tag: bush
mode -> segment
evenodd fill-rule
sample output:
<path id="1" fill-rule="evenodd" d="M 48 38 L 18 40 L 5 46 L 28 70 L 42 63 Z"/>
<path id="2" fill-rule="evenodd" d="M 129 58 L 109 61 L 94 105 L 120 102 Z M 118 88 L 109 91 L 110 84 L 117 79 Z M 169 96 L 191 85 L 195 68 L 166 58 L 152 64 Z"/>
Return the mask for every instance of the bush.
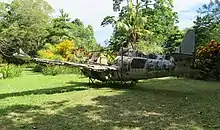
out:
<path id="1" fill-rule="evenodd" d="M 56 45 L 56 49 L 59 54 L 65 58 L 68 58 L 69 55 L 73 54 L 74 50 L 75 50 L 75 46 L 73 42 L 69 40 L 64 40 L 64 41 Z"/>
<path id="2" fill-rule="evenodd" d="M 50 45 L 52 44 L 47 43 L 42 50 L 40 50 L 37 52 L 40 58 L 42 58 L 54 60 L 59 60 L 75 62 L 81 62 L 85 61 L 85 56 L 86 58 L 88 54 L 87 50 L 86 50 L 82 48 L 76 48 L 75 43 L 73 41 L 69 40 L 64 40 L 64 41 L 60 43 L 55 45 Z"/>
<path id="3" fill-rule="evenodd" d="M 108 64 L 113 64 L 116 57 L 117 57 L 117 53 L 115 52 L 108 52 L 104 53 L 104 57 L 105 55 L 108 61 Z"/>
<path id="4" fill-rule="evenodd" d="M 209 42 L 206 46 L 202 46 L 198 47 L 197 51 L 197 55 L 198 59 L 196 61 L 196 67 L 205 71 L 211 75 L 219 75 L 220 71 L 220 42 L 215 42 L 217 41 L 213 40 Z"/>
<path id="5" fill-rule="evenodd" d="M 176 68 L 174 71 L 174 75 L 172 76 L 181 77 L 192 79 L 206 80 L 208 76 L 207 77 L 207 73 L 200 69 L 194 69 L 183 67 L 181 68 Z"/>
<path id="6" fill-rule="evenodd" d="M 220 51 L 220 42 L 215 42 L 217 41 L 213 40 L 209 42 L 206 46 L 202 46 L 198 47 L 197 52 L 197 56 L 202 59 L 212 59 L 216 58 Z"/>
<path id="7" fill-rule="evenodd" d="M 64 60 L 64 58 L 62 58 L 62 56 L 58 54 L 53 53 L 52 51 L 47 49 L 48 50 L 43 50 L 45 49 L 38 51 L 38 54 L 40 58 L 48 59 L 55 60 Z"/>
<path id="8" fill-rule="evenodd" d="M 4 74 L 3 75 L 3 78 L 12 78 L 21 76 L 22 72 L 22 67 L 21 66 L 11 65 L 2 65 L 4 66 L 0 67 L 0 73 Z"/>
<path id="9" fill-rule="evenodd" d="M 164 53 L 164 49 L 161 45 L 161 44 L 154 43 L 150 43 L 150 44 L 144 41 L 140 41 L 142 42 L 138 42 L 137 45 L 137 50 L 140 50 L 141 52 L 148 53 L 148 54 L 151 53 L 161 54 Z"/>
<path id="10" fill-rule="evenodd" d="M 64 66 L 56 66 L 44 65 L 46 66 L 38 64 L 33 68 L 34 73 L 35 72 L 41 72 L 45 75 L 54 75 L 52 76 L 63 74 L 79 74 L 80 72 L 81 71 L 77 68 L 68 67 Z"/>
<path id="11" fill-rule="evenodd" d="M 34 68 L 36 64 L 34 63 L 24 63 L 26 64 L 22 64 L 21 67 L 24 68 Z"/>
<path id="12" fill-rule="evenodd" d="M 34 63 L 29 63 L 25 64 L 26 66 L 26 68 L 33 68 L 37 65 Z"/>
<path id="13" fill-rule="evenodd" d="M 33 67 L 33 71 L 36 72 L 43 72 L 43 68 L 45 67 L 41 66 L 43 65 L 37 64 Z"/>

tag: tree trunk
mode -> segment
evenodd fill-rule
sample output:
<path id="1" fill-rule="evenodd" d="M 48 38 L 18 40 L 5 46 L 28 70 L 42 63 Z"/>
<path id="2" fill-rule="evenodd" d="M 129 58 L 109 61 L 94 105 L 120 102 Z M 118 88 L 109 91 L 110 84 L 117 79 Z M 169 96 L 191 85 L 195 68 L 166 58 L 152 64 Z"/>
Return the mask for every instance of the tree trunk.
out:
<path id="1" fill-rule="evenodd" d="M 216 76 L 217 80 L 219 80 L 220 70 L 220 53 L 217 54 L 217 58 L 216 71 Z"/>

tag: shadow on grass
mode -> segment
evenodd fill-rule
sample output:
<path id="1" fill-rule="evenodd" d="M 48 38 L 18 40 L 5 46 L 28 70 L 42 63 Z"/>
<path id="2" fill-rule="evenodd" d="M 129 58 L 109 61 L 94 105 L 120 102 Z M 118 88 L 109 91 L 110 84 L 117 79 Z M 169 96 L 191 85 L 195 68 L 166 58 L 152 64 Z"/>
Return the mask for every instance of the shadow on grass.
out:
<path id="1" fill-rule="evenodd" d="M 15 124 L 13 120 L 17 120 L 15 119 L 17 118 L 21 120 L 24 119 L 23 114 L 26 115 L 25 118 L 27 118 L 27 112 L 27 111 L 36 110 L 42 110 L 39 106 L 29 105 L 15 105 L 2 109 L 4 108 L 0 108 L 0 128 L 1 130 L 18 129 L 18 127 L 16 123 Z"/>
<path id="2" fill-rule="evenodd" d="M 79 82 L 81 83 L 77 82 L 71 81 L 66 83 L 71 84 L 72 84 L 80 86 L 85 86 L 89 88 L 93 88 L 97 89 L 102 88 L 109 88 L 118 90 L 121 89 L 119 90 L 124 89 L 130 89 L 131 87 L 131 86 L 127 84 L 122 86 L 120 83 L 107 83 L 97 82 L 93 83 L 85 82 Z"/>
<path id="3" fill-rule="evenodd" d="M 179 97 L 186 98 L 186 97 L 195 95 L 199 98 L 207 95 L 208 97 L 210 94 L 215 95 L 220 93 L 220 88 L 210 89 L 208 89 L 209 83 L 216 84 L 218 83 L 216 82 L 210 82 L 212 81 L 207 82 L 203 81 L 186 79 L 170 78 L 160 78 L 162 79 L 144 80 L 140 82 L 135 85 L 131 86 L 128 84 L 123 86 L 119 83 L 104 83 L 96 82 L 92 84 L 90 84 L 86 82 L 76 82 L 72 81 L 68 82 L 68 84 L 72 84 L 81 87 L 79 86 L 84 86 L 84 87 L 97 89 L 108 88 L 114 90 L 120 90 L 128 92 L 137 92 L 149 94 L 159 95 L 163 95 L 167 97 Z M 192 88 L 186 85 L 190 84 L 194 87 Z M 200 85 L 196 83 L 200 83 L 202 85 Z M 205 90 L 204 88 L 205 85 Z"/>
<path id="4" fill-rule="evenodd" d="M 87 88 L 83 87 L 83 84 L 79 83 L 75 85 L 71 85 L 62 87 L 49 88 L 45 89 L 41 89 L 26 91 L 19 92 L 7 93 L 0 94 L 0 99 L 2 99 L 10 97 L 25 96 L 30 95 L 34 95 L 49 94 L 53 94 L 62 93 L 76 91 L 80 91 L 87 90 Z M 80 86 L 82 87 L 79 87 Z"/>
<path id="5" fill-rule="evenodd" d="M 18 113 L 23 113 L 29 110 L 37 110 L 42 109 L 38 106 L 26 105 L 14 105 L 9 107 L 8 107 L 5 109 L 0 109 L 1 116 L 6 115 L 9 113 L 13 112 Z"/>
<path id="6" fill-rule="evenodd" d="M 196 84 L 198 89 L 192 89 L 187 86 L 182 86 L 185 81 L 177 80 L 153 80 L 146 83 L 141 83 L 134 87 L 123 89 L 122 93 L 114 96 L 99 96 L 92 99 L 96 103 L 92 105 L 83 105 L 69 106 L 54 114 L 49 114 L 41 112 L 41 108 L 34 108 L 38 110 L 31 114 L 32 116 L 32 121 L 24 124 L 22 124 L 22 129 L 29 129 L 36 128 L 41 130 L 64 129 L 71 129 L 75 130 L 82 129 L 94 129 L 98 130 L 109 129 L 123 129 L 121 128 L 133 129 L 137 128 L 144 129 L 206 129 L 219 129 L 220 115 L 220 105 L 219 101 L 220 97 L 220 88 L 208 91 L 199 88 L 203 84 Z M 0 117 L 8 121 L 9 128 L 20 129 L 19 125 L 9 117 Z M 50 103 L 46 109 L 59 109 L 58 101 Z M 21 109 L 17 107 L 9 111 L 5 110 L 4 114 Z M 27 112 L 24 112 L 29 109 L 23 109 L 24 117 L 28 117 L 31 115 Z M 187 83 L 193 84 L 192 80 Z M 67 102 L 65 101 L 60 104 Z"/>

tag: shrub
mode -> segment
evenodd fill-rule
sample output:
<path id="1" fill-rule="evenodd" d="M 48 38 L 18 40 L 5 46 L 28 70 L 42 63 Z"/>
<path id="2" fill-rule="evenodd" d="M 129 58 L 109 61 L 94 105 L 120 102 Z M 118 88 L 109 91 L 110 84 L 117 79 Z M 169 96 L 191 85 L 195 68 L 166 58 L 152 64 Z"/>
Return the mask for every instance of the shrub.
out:
<path id="1" fill-rule="evenodd" d="M 114 61 L 117 56 L 117 53 L 115 52 L 106 52 L 101 55 L 103 55 L 107 58 L 108 62 L 108 64 L 113 64 Z"/>
<path id="2" fill-rule="evenodd" d="M 22 67 L 21 66 L 11 65 L 5 65 L 1 67 L 0 68 L 0 73 L 4 74 L 3 75 L 3 78 L 12 78 L 21 76 L 22 72 Z"/>
<path id="3" fill-rule="evenodd" d="M 161 45 L 161 44 L 154 43 L 150 43 L 150 44 L 147 42 L 145 41 L 141 41 L 137 43 L 137 50 L 140 50 L 141 52 L 148 53 L 148 54 L 151 53 L 156 53 L 161 54 L 159 53 L 164 53 L 164 49 Z"/>
<path id="4" fill-rule="evenodd" d="M 197 55 L 198 59 L 196 62 L 196 67 L 205 71 L 209 73 L 211 74 L 209 75 L 219 75 L 220 71 L 220 69 L 217 68 L 220 67 L 220 42 L 215 42 L 217 41 L 213 40 L 211 41 L 207 44 L 208 45 L 198 47 L 197 51 Z"/>
<path id="5" fill-rule="evenodd" d="M 41 66 L 43 65 L 37 64 L 33 67 L 33 71 L 36 72 L 43 72 L 43 68 L 45 67 Z"/>
<path id="6" fill-rule="evenodd" d="M 23 64 L 20 66 L 25 69 L 26 68 L 34 68 L 36 64 L 34 63 L 30 63 L 32 62 L 28 63 L 30 62 Z"/>
<path id="7" fill-rule="evenodd" d="M 81 48 L 77 48 L 74 43 L 73 41 L 69 40 L 64 40 L 64 41 L 58 44 L 54 45 L 52 45 L 48 43 L 43 47 L 43 49 L 38 51 L 38 54 L 40 58 L 55 60 L 71 61 L 74 62 L 81 62 L 85 60 L 85 57 L 87 57 L 88 53 L 85 49 Z"/>
<path id="8" fill-rule="evenodd" d="M 25 64 L 26 66 L 26 68 L 34 68 L 36 64 L 34 63 L 29 63 Z"/>
<path id="9" fill-rule="evenodd" d="M 55 52 L 57 51 L 55 46 L 49 43 L 46 43 L 43 48 L 46 50 L 49 50 L 54 53 Z"/>
<path id="10" fill-rule="evenodd" d="M 64 40 L 64 41 L 56 45 L 56 49 L 57 51 L 62 57 L 66 58 L 69 56 L 67 55 L 73 54 L 73 52 L 75 48 L 75 46 L 73 42 L 69 40 Z"/>
<path id="11" fill-rule="evenodd" d="M 206 46 L 202 46 L 198 47 L 197 52 L 197 56 L 201 59 L 212 59 L 217 58 L 218 53 L 219 55 L 220 49 L 220 42 L 215 42 L 217 41 L 213 40 L 209 42 Z"/>
<path id="12" fill-rule="evenodd" d="M 79 74 L 80 72 L 81 71 L 77 68 L 68 67 L 64 66 L 58 66 L 44 65 L 46 66 L 37 64 L 33 69 L 34 72 L 41 72 L 45 75 L 54 75 L 52 76 L 63 74 Z"/>
<path id="13" fill-rule="evenodd" d="M 62 56 L 58 54 L 53 53 L 51 50 L 45 49 L 47 50 L 42 50 L 38 51 L 38 54 L 40 58 L 48 59 L 55 60 L 64 60 L 64 58 L 62 58 Z"/>

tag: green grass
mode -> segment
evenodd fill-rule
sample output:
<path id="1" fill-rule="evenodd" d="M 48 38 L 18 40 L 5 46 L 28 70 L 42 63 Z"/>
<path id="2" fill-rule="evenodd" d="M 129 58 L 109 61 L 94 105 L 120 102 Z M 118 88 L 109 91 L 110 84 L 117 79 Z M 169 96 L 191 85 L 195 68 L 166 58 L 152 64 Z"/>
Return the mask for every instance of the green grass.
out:
<path id="1" fill-rule="evenodd" d="M 75 75 L 45 76 L 27 71 L 20 77 L 12 79 L 0 80 L 0 129 L 6 130 L 21 129 L 28 130 L 32 129 L 47 130 L 52 130 L 71 129 L 75 130 L 79 129 L 83 130 L 94 129 L 94 130 L 101 129 L 178 129 L 176 130 L 185 129 L 199 130 L 202 129 L 220 129 L 220 83 L 216 82 L 210 82 L 171 78 L 153 79 L 140 82 L 138 85 L 130 88 L 121 88 L 116 85 L 112 87 L 105 87 L 105 85 L 96 84 L 92 87 L 87 84 L 88 79 Z"/>

